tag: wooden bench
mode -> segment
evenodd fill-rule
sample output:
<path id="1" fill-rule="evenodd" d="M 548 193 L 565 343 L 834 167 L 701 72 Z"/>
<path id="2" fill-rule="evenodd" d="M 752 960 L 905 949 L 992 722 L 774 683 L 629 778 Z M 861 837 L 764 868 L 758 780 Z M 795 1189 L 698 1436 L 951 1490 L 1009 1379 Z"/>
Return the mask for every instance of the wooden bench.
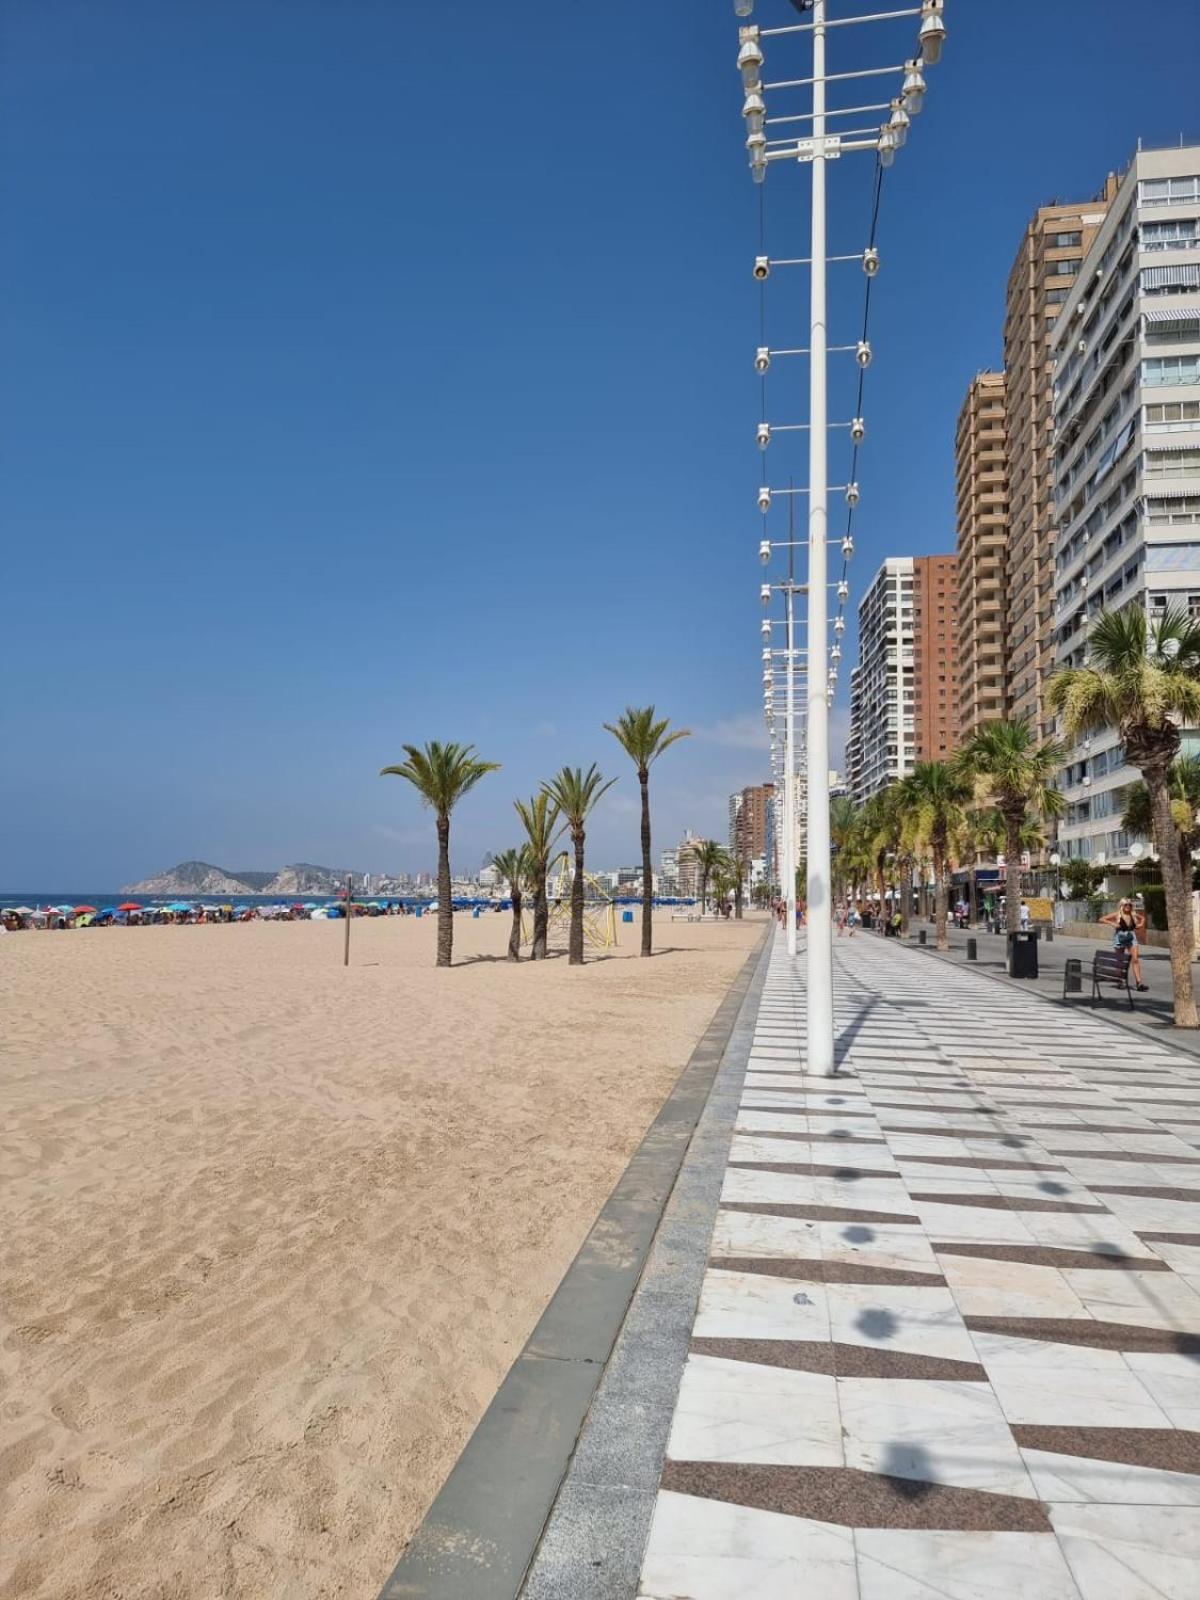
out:
<path id="1" fill-rule="evenodd" d="M 1128 950 L 1097 951 L 1092 963 L 1093 1005 L 1100 999 L 1100 984 L 1111 983 L 1125 990 L 1131 1010 L 1135 1008 L 1132 988 L 1129 981 L 1130 965 L 1130 955 Z"/>

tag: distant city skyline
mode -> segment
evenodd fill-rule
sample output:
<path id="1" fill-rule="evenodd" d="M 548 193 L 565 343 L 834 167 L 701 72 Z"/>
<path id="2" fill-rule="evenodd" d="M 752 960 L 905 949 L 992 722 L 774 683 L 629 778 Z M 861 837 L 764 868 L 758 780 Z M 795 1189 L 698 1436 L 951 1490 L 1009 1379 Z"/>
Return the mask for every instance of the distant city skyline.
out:
<path id="1" fill-rule="evenodd" d="M 9 777 L 0 885 L 126 882 L 193 855 L 217 862 L 357 860 L 413 872 L 432 858 L 433 821 L 403 786 L 375 776 L 407 740 L 466 739 L 504 766 L 465 801 L 451 835 L 456 862 L 474 863 L 518 837 L 510 802 L 569 761 L 620 776 L 588 830 L 596 860 L 637 859 L 637 780 L 601 723 L 647 701 L 693 732 L 654 772 L 655 852 L 695 832 L 725 838 L 729 792 L 769 778 L 755 670 L 755 292 L 750 273 L 758 201 L 742 160 L 728 5 L 667 0 L 644 50 L 645 12 L 627 0 L 583 13 L 553 10 L 527 31 L 480 0 L 460 0 L 417 28 L 402 7 L 290 6 L 175 8 L 139 1 L 13 0 L 0 67 L 1 198 L 8 242 L 0 266 L 0 451 L 11 667 L 0 729 Z M 1170 139 L 1193 104 L 1200 15 L 1186 0 L 1162 0 L 1148 28 L 1128 8 L 1023 0 L 1004 8 L 957 6 L 945 67 L 883 194 L 872 381 L 846 658 L 863 589 L 884 556 L 953 549 L 955 419 L 973 373 L 1000 363 L 1005 283 L 1019 235 L 1039 203 L 1091 194 L 1147 140 Z M 832 184 L 831 248 L 859 240 L 865 194 Z M 849 674 L 836 707 L 831 764 L 842 766 Z M 431 25 L 446 73 L 425 69 Z"/>

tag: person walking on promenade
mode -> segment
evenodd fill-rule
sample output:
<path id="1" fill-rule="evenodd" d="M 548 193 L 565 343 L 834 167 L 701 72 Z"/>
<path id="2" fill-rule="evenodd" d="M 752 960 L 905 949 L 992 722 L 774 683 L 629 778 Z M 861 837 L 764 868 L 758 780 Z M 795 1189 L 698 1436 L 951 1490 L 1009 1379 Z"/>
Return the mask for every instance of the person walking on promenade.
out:
<path id="1" fill-rule="evenodd" d="M 1114 928 L 1113 943 L 1114 950 L 1128 952 L 1131 973 L 1138 991 L 1145 992 L 1149 987 L 1143 980 L 1138 937 L 1145 930 L 1146 920 L 1144 912 L 1135 911 L 1132 899 L 1127 898 L 1122 900 L 1117 911 L 1103 916 L 1101 922 Z"/>

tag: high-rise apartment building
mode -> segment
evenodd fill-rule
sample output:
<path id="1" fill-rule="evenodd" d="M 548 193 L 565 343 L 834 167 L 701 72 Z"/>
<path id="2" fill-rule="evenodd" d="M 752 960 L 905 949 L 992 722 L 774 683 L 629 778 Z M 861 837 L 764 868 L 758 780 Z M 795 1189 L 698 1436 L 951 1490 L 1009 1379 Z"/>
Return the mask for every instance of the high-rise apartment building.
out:
<path id="1" fill-rule="evenodd" d="M 958 701 L 956 684 L 957 558 L 952 555 L 888 558 L 880 567 L 859 605 L 859 661 L 851 676 L 851 728 L 847 746 L 848 783 L 857 804 L 910 773 L 917 761 L 945 759 L 958 743 Z"/>
<path id="2" fill-rule="evenodd" d="M 772 783 L 747 787 L 735 795 L 731 795 L 729 800 L 730 828 L 729 848 L 732 854 L 745 862 L 766 854 L 767 819 L 774 792 Z"/>
<path id="3" fill-rule="evenodd" d="M 1057 662 L 1074 666 L 1086 662 L 1088 631 L 1100 611 L 1144 605 L 1151 617 L 1172 605 L 1200 617 L 1200 145 L 1138 152 L 1122 179 L 1063 306 L 1053 337 L 1055 450 L 1054 483 L 1057 524 L 1055 634 Z M 1115 729 L 1073 747 L 1060 782 L 1068 808 L 1059 828 L 1060 852 L 1108 866 L 1131 866 L 1130 840 L 1119 824 L 1126 790 L 1140 775 L 1127 764 Z M 1185 751 L 1200 749 L 1200 734 L 1184 733 Z"/>
<path id="4" fill-rule="evenodd" d="M 913 593 L 913 558 L 889 557 L 880 567 L 859 604 L 858 664 L 852 679 L 852 725 L 850 741 L 855 767 L 853 798 L 860 803 L 911 771 L 915 759 Z"/>
<path id="5" fill-rule="evenodd" d="M 958 686 L 961 733 L 964 741 L 986 722 L 1004 717 L 1006 709 L 1005 593 L 1008 534 L 1008 482 L 1005 373 L 980 372 L 971 383 L 959 415 L 956 436 L 956 511 L 958 566 Z"/>
<path id="6" fill-rule="evenodd" d="M 1045 682 L 1054 665 L 1053 619 L 1055 532 L 1053 465 L 1053 377 L 1050 349 L 1052 330 L 1117 189 L 1112 177 L 1096 200 L 1081 203 L 1058 203 L 1039 208 L 1025 230 L 1007 285 L 1004 342 L 1009 527 L 1006 576 L 1007 712 L 1012 718 L 1028 718 L 1040 737 L 1049 737 L 1052 722 L 1044 703 Z"/>
<path id="7" fill-rule="evenodd" d="M 938 555 L 913 558 L 913 752 L 915 761 L 944 761 L 960 742 L 958 674 L 958 564 L 956 555 Z"/>
<path id="8" fill-rule="evenodd" d="M 699 847 L 705 842 L 697 837 L 689 830 L 676 848 L 676 878 L 679 895 L 686 898 L 695 897 L 699 891 L 700 872 L 696 857 Z"/>

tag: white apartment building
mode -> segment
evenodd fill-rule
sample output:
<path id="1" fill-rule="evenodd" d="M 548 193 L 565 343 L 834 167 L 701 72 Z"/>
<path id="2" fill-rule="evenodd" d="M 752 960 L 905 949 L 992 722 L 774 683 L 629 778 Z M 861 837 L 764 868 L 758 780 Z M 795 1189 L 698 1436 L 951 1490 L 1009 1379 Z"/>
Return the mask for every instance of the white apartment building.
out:
<path id="1" fill-rule="evenodd" d="M 914 562 L 912 557 L 888 557 L 878 570 L 859 606 L 859 660 L 851 679 L 851 730 L 847 746 L 848 774 L 853 798 L 857 804 L 914 770 L 916 747 L 914 708 Z"/>
<path id="2" fill-rule="evenodd" d="M 1055 369 L 1054 404 L 1056 547 L 1055 588 L 1055 655 L 1059 667 L 1086 662 L 1088 629 L 1100 611 L 1142 604 L 1152 616 L 1170 604 L 1200 615 L 1200 146 L 1137 152 L 1075 278 L 1049 341 Z M 1131 844 L 1120 823 L 1126 788 L 1141 775 L 1127 764 L 1114 729 L 1071 748 L 1059 783 L 1068 807 L 1059 828 L 1059 852 L 1117 868 L 1132 866 Z M 1195 734 L 1185 736 L 1185 748 L 1197 747 Z"/>

